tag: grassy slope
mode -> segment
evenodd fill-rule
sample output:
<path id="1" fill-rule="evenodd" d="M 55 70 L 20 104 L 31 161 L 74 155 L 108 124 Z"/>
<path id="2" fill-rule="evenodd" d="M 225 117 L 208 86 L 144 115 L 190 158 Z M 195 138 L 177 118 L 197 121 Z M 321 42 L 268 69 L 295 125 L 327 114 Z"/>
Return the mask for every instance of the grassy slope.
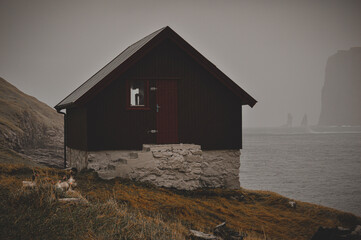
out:
<path id="1" fill-rule="evenodd" d="M 0 145 L 17 151 L 21 149 L 46 148 L 50 148 L 55 149 L 61 147 L 61 144 L 63 132 L 63 117 L 50 107 L 35 98 L 24 93 L 0 77 Z"/>
<path id="2" fill-rule="evenodd" d="M 50 165 L 61 165 L 61 155 L 63 136 L 63 116 L 59 114 L 52 108 L 33 97 L 24 93 L 0 77 L 0 163 L 21 163 L 33 166 L 37 164 L 31 163 L 31 159 L 39 162 L 46 163 Z M 26 156 L 20 153 L 26 153 Z"/>
<path id="3" fill-rule="evenodd" d="M 2 78 L 0 76 L 0 125 L 7 126 L 13 130 L 17 132 L 23 132 L 19 127 L 19 117 L 24 113 L 22 112 L 27 111 L 32 115 L 31 117 L 33 120 L 41 123 L 48 127 L 62 128 L 63 120 L 62 116 L 53 109 L 44 103 L 41 102 L 35 98 L 22 92 Z"/>
<path id="4" fill-rule="evenodd" d="M 107 181 L 99 179 L 95 173 L 90 172 L 82 173 L 77 176 L 79 186 L 78 191 L 88 200 L 90 204 L 64 205 L 50 199 L 51 192 L 34 191 L 30 194 L 20 190 L 21 180 L 29 179 L 32 173 L 31 169 L 17 165 L 0 164 L 0 229 L 0 239 L 9 239 L 25 235 L 29 238 L 37 236 L 41 239 L 65 239 L 71 237 L 75 239 L 127 239 L 183 239 L 187 234 L 187 229 L 191 228 L 208 232 L 213 227 L 223 221 L 227 221 L 229 227 L 242 232 L 246 232 L 261 236 L 265 233 L 271 239 L 309 239 L 319 226 L 337 226 L 350 227 L 361 223 L 361 219 L 351 214 L 346 213 L 308 203 L 297 202 L 297 209 L 288 208 L 288 199 L 275 193 L 260 191 L 215 189 L 194 191 L 178 191 L 150 186 L 122 179 L 118 179 Z M 42 179 L 57 180 L 65 173 L 61 170 L 45 169 L 40 170 Z"/>

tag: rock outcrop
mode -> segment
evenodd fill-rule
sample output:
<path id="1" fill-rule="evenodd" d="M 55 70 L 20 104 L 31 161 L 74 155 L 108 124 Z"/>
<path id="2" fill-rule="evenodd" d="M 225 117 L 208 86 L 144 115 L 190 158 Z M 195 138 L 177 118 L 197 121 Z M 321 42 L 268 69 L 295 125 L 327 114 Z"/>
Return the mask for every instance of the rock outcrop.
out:
<path id="1" fill-rule="evenodd" d="M 325 227 L 320 227 L 310 240 L 360 240 L 361 238 L 361 226 L 359 225 L 358 225 L 352 229 L 340 227 L 329 228 Z"/>
<path id="2" fill-rule="evenodd" d="M 361 125 L 361 53 L 361 47 L 356 47 L 346 51 L 339 51 L 328 59 L 326 67 L 325 81 L 322 92 L 322 107 L 319 121 L 319 125 L 336 125 L 340 126 L 344 125 L 359 126 Z"/>
<path id="3" fill-rule="evenodd" d="M 35 162 L 51 166 L 62 166 L 63 158 L 63 120 L 62 115 L 58 114 L 55 110 L 35 98 L 24 93 L 0 77 L 0 146 L 5 149 L 11 149 L 19 153 L 22 153 L 34 160 Z"/>

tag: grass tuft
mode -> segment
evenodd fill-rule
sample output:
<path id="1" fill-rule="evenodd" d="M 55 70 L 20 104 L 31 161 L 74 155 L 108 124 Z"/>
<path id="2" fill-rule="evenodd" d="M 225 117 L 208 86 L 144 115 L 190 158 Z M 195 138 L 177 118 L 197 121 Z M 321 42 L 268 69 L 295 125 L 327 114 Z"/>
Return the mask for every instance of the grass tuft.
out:
<path id="1" fill-rule="evenodd" d="M 361 219 L 351 214 L 312 204 L 297 201 L 296 209 L 290 208 L 288 203 L 289 199 L 275 193 L 264 191 L 213 189 L 206 189 L 191 191 L 182 191 L 160 188 L 150 185 L 124 179 L 102 180 L 92 171 L 80 172 L 76 177 L 78 185 L 77 192 L 68 192 L 64 197 L 78 197 L 87 199 L 81 203 L 61 203 L 56 199 L 60 196 L 54 191 L 53 183 L 60 179 L 67 173 L 63 170 L 48 168 L 31 168 L 19 165 L 0 165 L 0 239 L 156 239 L 187 239 L 190 229 L 211 233 L 214 227 L 225 220 L 228 227 L 241 233 L 247 233 L 246 240 L 285 239 L 310 239 L 319 226 L 332 227 L 338 226 L 347 227 L 353 227 L 357 224 L 361 225 Z M 30 189 L 22 189 L 21 180 L 30 180 L 34 171 L 38 174 L 37 187 Z"/>

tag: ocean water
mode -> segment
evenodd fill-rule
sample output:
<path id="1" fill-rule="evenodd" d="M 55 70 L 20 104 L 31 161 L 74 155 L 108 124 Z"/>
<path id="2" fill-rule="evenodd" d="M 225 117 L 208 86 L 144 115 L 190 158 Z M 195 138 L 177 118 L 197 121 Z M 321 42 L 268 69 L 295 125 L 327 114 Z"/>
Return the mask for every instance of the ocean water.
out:
<path id="1" fill-rule="evenodd" d="M 361 131 L 348 132 L 337 129 L 318 129 L 321 131 L 293 131 L 274 129 L 255 129 L 244 131 L 243 146 L 241 158 L 240 178 L 241 186 L 248 189 L 269 190 L 296 200 L 319 204 L 355 214 L 361 217 Z"/>

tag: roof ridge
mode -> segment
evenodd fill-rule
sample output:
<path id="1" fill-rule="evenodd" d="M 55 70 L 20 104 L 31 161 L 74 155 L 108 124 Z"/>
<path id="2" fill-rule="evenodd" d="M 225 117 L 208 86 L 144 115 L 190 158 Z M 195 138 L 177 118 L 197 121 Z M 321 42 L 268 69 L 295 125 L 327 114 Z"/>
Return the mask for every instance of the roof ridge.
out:
<path id="1" fill-rule="evenodd" d="M 117 69 L 123 72 L 127 70 L 129 66 L 130 66 L 136 62 L 142 57 L 151 49 L 157 45 L 164 37 L 172 39 L 174 42 L 201 65 L 235 94 L 241 98 L 242 105 L 246 104 L 252 107 L 256 104 L 257 101 L 219 69 L 215 64 L 210 61 L 173 30 L 168 26 L 166 26 L 157 30 L 146 36 L 129 46 L 77 88 L 59 103 L 54 107 L 58 111 L 74 104 L 80 104 L 87 100 L 86 99 L 97 93 L 102 88 L 109 84 L 112 80 L 106 80 L 107 77 Z M 165 34 L 159 34 L 163 32 Z"/>
<path id="2" fill-rule="evenodd" d="M 168 26 L 161 28 L 147 35 L 136 42 L 132 44 L 129 46 L 119 54 L 116 56 L 118 56 L 134 45 L 135 45 L 144 39 L 155 33 L 159 31 L 160 32 L 164 30 L 164 29 L 168 27 Z"/>

